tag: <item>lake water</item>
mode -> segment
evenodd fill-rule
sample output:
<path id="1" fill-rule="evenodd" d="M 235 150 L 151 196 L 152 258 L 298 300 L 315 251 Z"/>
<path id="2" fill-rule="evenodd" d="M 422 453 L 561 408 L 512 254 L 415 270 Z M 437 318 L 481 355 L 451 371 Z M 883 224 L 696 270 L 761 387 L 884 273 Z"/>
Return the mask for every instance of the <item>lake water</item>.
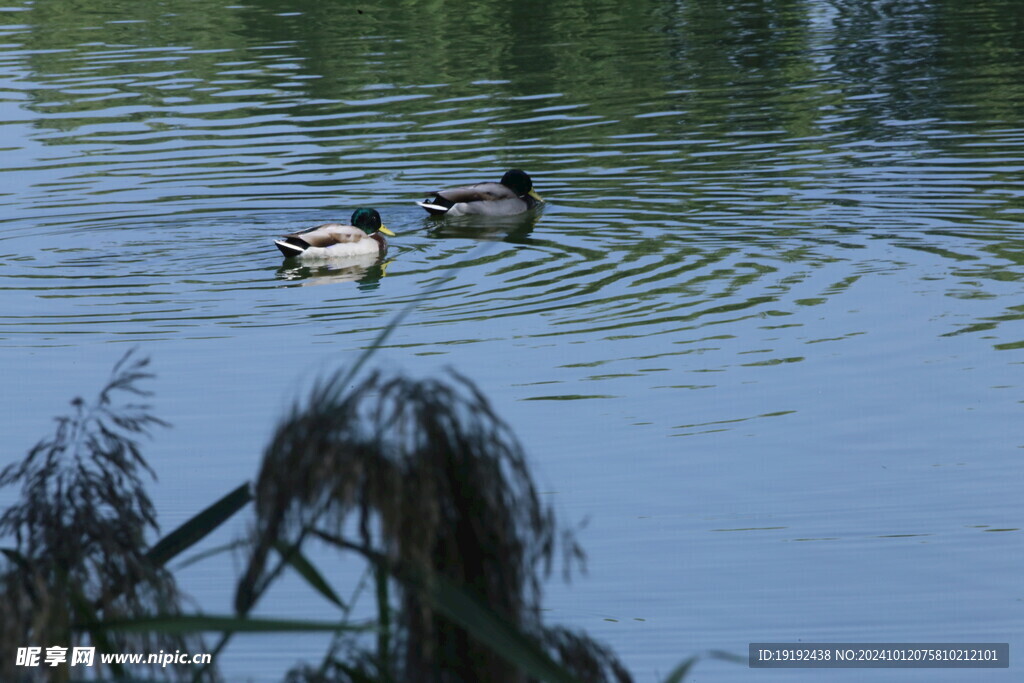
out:
<path id="1" fill-rule="evenodd" d="M 131 346 L 153 359 L 156 413 L 173 424 L 146 447 L 159 481 L 150 488 L 166 531 L 254 474 L 274 423 L 317 377 L 352 362 L 397 312 L 430 291 L 374 358 L 377 365 L 426 377 L 450 365 L 476 382 L 523 441 L 545 493 L 588 550 L 589 574 L 546 590 L 546 620 L 581 628 L 612 646 L 640 681 L 661 680 L 682 658 L 715 648 L 745 656 L 750 641 L 1011 642 L 1011 660 L 1024 652 L 1022 366 L 1024 354 L 1024 25 L 1015 0 L 864 2 L 855 0 L 716 3 L 709 0 L 431 3 L 181 2 L 10 0 L 0 11 L 0 423 L 8 463 L 47 433 L 72 396 L 98 391 L 114 362 Z M 375 206 L 395 233 L 385 264 L 365 270 L 309 269 L 282 263 L 272 237 L 329 220 L 345 220 L 356 206 Z M 548 205 L 537 216 L 501 222 L 431 220 L 413 203 L 438 187 L 495 179 L 511 166 L 527 169 Z M 232 680 L 275 680 L 298 659 L 322 652 L 318 640 L 239 637 L 219 662 Z M 182 571 L 183 586 L 205 611 L 229 612 L 238 561 L 221 558 Z M 861 672 L 750 671 L 742 664 L 705 660 L 688 681 L 865 680 Z M 267 598 L 264 614 L 326 618 L 324 603 L 296 580 Z M 870 680 L 962 682 L 964 671 L 873 671 Z M 971 673 L 971 680 L 1018 681 L 1013 669 Z M 226 543 L 248 527 L 240 518 L 208 544 Z M 343 593 L 350 568 L 330 575 Z"/>

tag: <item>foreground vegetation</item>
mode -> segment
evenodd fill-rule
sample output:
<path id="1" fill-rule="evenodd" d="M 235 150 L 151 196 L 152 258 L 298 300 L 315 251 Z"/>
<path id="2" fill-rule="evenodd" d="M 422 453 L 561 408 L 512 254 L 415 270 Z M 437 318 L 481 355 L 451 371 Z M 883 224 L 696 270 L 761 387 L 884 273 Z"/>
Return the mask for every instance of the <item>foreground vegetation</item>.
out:
<path id="1" fill-rule="evenodd" d="M 541 502 L 519 443 L 471 381 L 452 372 L 441 379 L 418 380 L 372 372 L 353 384 L 356 368 L 325 380 L 280 423 L 264 454 L 256 482 L 240 486 L 152 545 L 146 541 L 157 532 L 156 514 L 143 483 L 150 471 L 138 442 L 163 423 L 136 399 L 148 395 L 138 384 L 149 377 L 146 360 L 129 354 L 115 367 L 111 380 L 91 404 L 75 398 L 71 415 L 57 419 L 57 431 L 0 473 L 0 485 L 20 488 L 20 497 L 0 518 L 0 536 L 11 544 L 2 549 L 0 640 L 0 676 L 3 680 L 140 679 L 219 680 L 216 666 L 144 667 L 105 666 L 20 668 L 10 654 L 27 645 L 94 646 L 98 652 L 190 651 L 220 653 L 239 632 L 323 631 L 334 634 L 320 662 L 297 664 L 286 677 L 291 681 L 631 681 L 631 677 L 612 652 L 583 633 L 541 622 L 541 586 L 559 555 L 567 572 L 583 563 L 583 553 L 572 533 L 558 527 L 552 509 Z M 246 507 L 255 514 L 252 535 L 228 547 L 204 551 L 197 559 L 242 546 L 247 562 L 235 588 L 235 614 L 187 613 L 168 564 Z M 341 616 L 321 621 L 254 618 L 249 614 L 285 571 L 296 572 L 325 599 L 325 613 Z M 305 550 L 313 543 L 365 561 L 374 618 L 358 620 Z M 667 680 L 681 680 L 694 659 L 683 663 Z M 199 633 L 218 634 L 215 642 L 203 642 Z"/>

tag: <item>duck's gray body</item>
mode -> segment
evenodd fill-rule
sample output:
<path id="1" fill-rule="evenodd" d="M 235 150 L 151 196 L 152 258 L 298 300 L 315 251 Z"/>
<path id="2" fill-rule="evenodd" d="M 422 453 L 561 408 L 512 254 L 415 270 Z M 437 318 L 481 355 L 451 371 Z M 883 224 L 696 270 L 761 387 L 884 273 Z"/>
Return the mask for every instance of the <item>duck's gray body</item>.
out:
<path id="1" fill-rule="evenodd" d="M 509 216 L 519 214 L 534 208 L 544 201 L 532 190 L 532 182 L 526 174 L 521 171 L 514 170 L 506 173 L 501 182 L 484 182 L 466 186 L 441 190 L 433 193 L 433 198 L 416 203 L 433 215 L 448 215 L 453 216 L 472 215 Z"/>

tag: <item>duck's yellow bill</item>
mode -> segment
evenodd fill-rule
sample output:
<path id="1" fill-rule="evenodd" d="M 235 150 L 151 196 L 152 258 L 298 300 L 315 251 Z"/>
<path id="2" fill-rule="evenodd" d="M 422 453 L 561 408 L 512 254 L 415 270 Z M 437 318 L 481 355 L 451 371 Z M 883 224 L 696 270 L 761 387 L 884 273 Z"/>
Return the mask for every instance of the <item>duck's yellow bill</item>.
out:
<path id="1" fill-rule="evenodd" d="M 392 237 L 396 236 L 394 232 L 389 229 L 385 226 L 381 225 L 379 229 L 379 232 L 381 232 L 385 234 L 385 235 L 392 236 Z"/>
<path id="2" fill-rule="evenodd" d="M 528 193 L 529 196 L 540 202 L 544 201 L 541 196 L 537 194 L 535 190 L 531 189 Z"/>

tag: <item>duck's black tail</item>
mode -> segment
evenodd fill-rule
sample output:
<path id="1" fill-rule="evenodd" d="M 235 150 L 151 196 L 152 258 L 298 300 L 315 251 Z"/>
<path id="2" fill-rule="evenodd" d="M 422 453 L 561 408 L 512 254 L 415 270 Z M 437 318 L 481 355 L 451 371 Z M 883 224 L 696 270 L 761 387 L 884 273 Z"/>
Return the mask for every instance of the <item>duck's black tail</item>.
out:
<path id="1" fill-rule="evenodd" d="M 430 199 L 425 200 L 421 202 L 416 203 L 432 215 L 441 215 L 447 213 L 450 208 L 454 205 L 454 202 L 438 195 Z"/>
<path id="2" fill-rule="evenodd" d="M 285 257 L 291 257 L 301 255 L 309 245 L 300 239 L 295 237 L 285 237 L 274 242 L 275 244 Z"/>

